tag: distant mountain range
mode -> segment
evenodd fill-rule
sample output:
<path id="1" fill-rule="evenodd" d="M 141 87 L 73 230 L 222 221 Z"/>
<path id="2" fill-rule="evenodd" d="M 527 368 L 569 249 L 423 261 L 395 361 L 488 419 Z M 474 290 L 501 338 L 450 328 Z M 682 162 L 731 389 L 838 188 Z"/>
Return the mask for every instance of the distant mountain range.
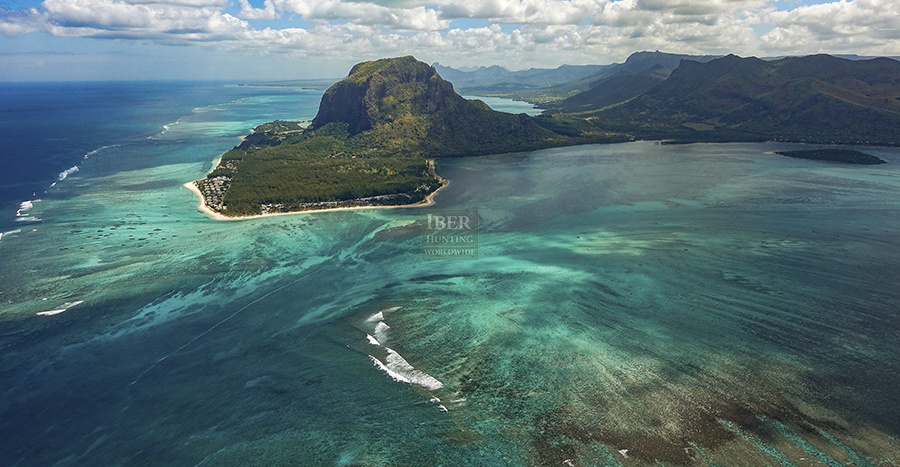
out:
<path id="1" fill-rule="evenodd" d="M 460 86 L 468 93 L 500 94 L 540 104 L 558 120 L 583 121 L 598 129 L 631 135 L 641 139 L 669 139 L 679 141 L 743 141 L 772 140 L 895 145 L 900 144 L 900 61 L 890 58 L 821 55 L 768 59 L 670 54 L 656 51 L 634 53 L 623 63 L 591 68 L 579 68 L 576 74 L 569 68 L 512 72 L 500 67 L 483 68 L 470 73 L 447 69 L 450 76 L 462 80 Z M 541 76 L 545 85 L 541 87 L 537 81 L 528 81 L 528 76 Z"/>
<path id="2" fill-rule="evenodd" d="M 442 77 L 452 83 L 457 90 L 470 94 L 503 96 L 526 101 L 545 107 L 556 107 L 561 101 L 597 87 L 608 80 L 617 79 L 617 83 L 625 83 L 637 90 L 645 90 L 650 80 L 657 80 L 680 65 L 681 60 L 689 60 L 704 63 L 723 56 L 719 55 L 694 55 L 644 51 L 634 53 L 627 58 L 625 62 L 606 65 L 561 66 L 553 69 L 532 68 L 527 70 L 512 71 L 497 65 L 464 70 L 447 67 L 438 63 L 432 64 Z M 557 108 L 572 111 L 583 108 L 584 100 L 583 96 L 566 103 Z M 850 55 L 837 55 L 836 57 L 854 61 L 869 60 L 877 57 Z M 788 57 L 762 58 L 768 62 Z M 631 83 L 629 77 L 637 79 L 641 83 Z M 900 60 L 899 56 L 886 58 Z M 626 94 L 633 92 L 622 90 Z"/>
<path id="3" fill-rule="evenodd" d="M 480 67 L 471 71 L 464 71 L 444 66 L 438 63 L 432 65 L 442 77 L 454 84 L 455 88 L 460 91 L 489 90 L 504 92 L 548 87 L 572 82 L 587 78 L 616 65 L 586 65 L 580 66 L 564 65 L 554 69 L 546 69 L 534 68 L 518 71 L 512 71 L 500 66 Z"/>
<path id="4" fill-rule="evenodd" d="M 620 80 L 610 80 L 593 89 L 563 101 L 550 112 L 576 113 L 609 130 L 626 132 L 647 139 L 670 138 L 688 141 L 772 140 L 894 145 L 900 144 L 900 61 L 886 58 L 851 60 L 825 55 L 794 57 L 768 61 L 730 55 L 704 63 L 685 59 L 666 79 L 659 79 L 661 73 L 639 73 Z"/>
<path id="5" fill-rule="evenodd" d="M 507 96 L 540 104 L 545 104 L 560 100 L 591 88 L 608 79 L 623 75 L 629 75 L 643 72 L 658 66 L 671 70 L 677 67 L 681 59 L 690 59 L 698 61 L 707 61 L 718 57 L 664 53 L 657 52 L 638 52 L 631 55 L 625 62 L 606 65 L 586 65 L 580 66 L 564 65 L 554 69 L 533 68 L 519 71 L 511 71 L 499 66 L 481 67 L 471 71 L 463 71 L 443 66 L 438 63 L 434 64 L 435 69 L 459 91 L 474 94 Z"/>

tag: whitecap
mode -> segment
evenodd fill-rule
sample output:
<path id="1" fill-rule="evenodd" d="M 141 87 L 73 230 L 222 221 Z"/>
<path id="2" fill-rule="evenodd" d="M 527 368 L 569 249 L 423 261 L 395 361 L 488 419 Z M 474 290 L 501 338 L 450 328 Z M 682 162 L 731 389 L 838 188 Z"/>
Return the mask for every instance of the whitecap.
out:
<path id="1" fill-rule="evenodd" d="M 78 166 L 74 165 L 72 167 L 62 172 L 58 175 L 58 181 L 61 181 L 65 179 L 70 175 L 74 173 L 79 171 L 79 170 Z"/>
<path id="2" fill-rule="evenodd" d="M 46 316 L 59 314 L 66 311 L 65 307 L 64 309 L 48 310 L 50 311 L 38 312 L 35 314 L 39 315 Z"/>
<path id="3" fill-rule="evenodd" d="M 42 316 L 50 316 L 62 313 L 66 311 L 71 308 L 84 303 L 83 299 L 77 301 L 64 303 L 61 308 L 42 312 L 38 312 L 35 314 Z"/>
<path id="4" fill-rule="evenodd" d="M 386 331 L 391 327 L 382 321 L 376 325 L 374 332 L 375 337 L 380 341 L 385 340 L 386 336 Z"/>
<path id="5" fill-rule="evenodd" d="M 96 154 L 103 150 L 113 148 L 119 147 L 122 145 L 107 145 L 93 150 L 87 153 L 83 156 L 83 159 L 86 160 L 91 156 Z"/>
<path id="6" fill-rule="evenodd" d="M 25 201 L 19 204 L 19 208 L 16 212 L 16 217 L 21 217 L 28 216 L 27 212 L 34 207 L 34 203 L 42 201 L 39 199 L 35 199 L 33 200 Z"/>
<path id="7" fill-rule="evenodd" d="M 163 125 L 163 129 L 162 133 L 164 133 L 170 130 L 173 126 L 178 124 L 180 123 L 180 119 L 173 122 Z"/>
<path id="8" fill-rule="evenodd" d="M 378 321 L 383 321 L 384 317 L 383 312 L 379 311 L 366 320 L 369 322 Z"/>
<path id="9" fill-rule="evenodd" d="M 436 390 L 443 387 L 443 383 L 426 373 L 416 369 L 405 360 L 401 355 L 389 348 L 385 348 L 388 354 L 385 360 L 387 368 L 404 377 L 411 383 L 424 387 L 431 390 Z"/>
<path id="10" fill-rule="evenodd" d="M 426 373 L 416 369 L 411 365 L 401 356 L 396 352 L 389 348 L 385 348 L 387 355 L 385 363 L 369 354 L 369 357 L 377 367 L 383 371 L 396 381 L 420 386 L 430 390 L 437 390 L 443 388 L 443 383 Z"/>
<path id="11" fill-rule="evenodd" d="M 380 311 L 376 313 L 369 317 L 366 321 L 371 322 L 384 321 L 384 313 L 388 313 L 396 311 L 402 308 L 401 306 L 394 306 L 396 307 L 391 307 Z"/>
<path id="12" fill-rule="evenodd" d="M 411 383 L 409 379 L 400 374 L 393 371 L 389 368 L 382 362 L 373 356 L 369 355 L 369 357 L 378 368 L 385 372 L 389 376 L 396 381 L 406 383 Z"/>
<path id="13" fill-rule="evenodd" d="M 380 346 L 380 344 L 378 340 L 372 336 L 367 334 L 367 339 L 368 341 L 371 345 Z"/>

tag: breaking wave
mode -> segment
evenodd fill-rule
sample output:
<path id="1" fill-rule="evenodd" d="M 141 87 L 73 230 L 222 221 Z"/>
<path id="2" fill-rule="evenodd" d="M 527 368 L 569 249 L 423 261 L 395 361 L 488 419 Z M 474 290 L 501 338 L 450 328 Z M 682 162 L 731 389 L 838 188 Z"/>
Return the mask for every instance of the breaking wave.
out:
<path id="1" fill-rule="evenodd" d="M 57 180 L 62 181 L 72 174 L 77 172 L 80 170 L 78 166 L 77 165 L 73 165 L 72 167 L 63 171 L 59 173 Z"/>

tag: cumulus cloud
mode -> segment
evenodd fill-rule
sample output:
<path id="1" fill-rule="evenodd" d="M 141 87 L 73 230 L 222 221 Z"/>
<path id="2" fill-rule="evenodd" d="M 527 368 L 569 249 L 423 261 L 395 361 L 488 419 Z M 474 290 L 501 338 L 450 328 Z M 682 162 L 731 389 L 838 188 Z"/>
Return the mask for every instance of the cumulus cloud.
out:
<path id="1" fill-rule="evenodd" d="M 8 10 L 0 7 L 0 35 L 11 36 L 16 36 L 40 30 L 43 24 L 42 16 L 38 10 L 33 8 L 25 10 Z"/>
<path id="2" fill-rule="evenodd" d="M 254 9 L 247 0 L 241 0 L 241 16 L 248 19 L 274 19 L 284 12 L 300 15 L 307 20 L 319 20 L 330 21 L 335 20 L 348 21 L 360 24 L 373 24 L 400 31 L 423 31 L 448 29 L 450 21 L 439 19 L 437 10 L 419 6 L 398 8 L 385 6 L 368 2 L 349 2 L 337 0 L 266 0 L 262 9 Z"/>
<path id="3" fill-rule="evenodd" d="M 773 29 L 761 37 L 764 48 L 771 50 L 787 50 L 796 49 L 818 52 L 836 51 L 851 52 L 863 50 L 870 54 L 897 54 L 900 49 L 900 10 L 894 0 L 865 0 L 843 1 L 803 6 L 787 11 L 768 11 L 763 20 L 774 25 Z"/>
<path id="4" fill-rule="evenodd" d="M 571 0 L 561 1 L 539 0 L 463 0 L 446 3 L 441 6 L 441 15 L 446 18 L 478 18 L 487 19 L 495 23 L 518 24 L 578 24 L 590 17 L 591 12 L 605 1 L 591 0 Z"/>
<path id="5" fill-rule="evenodd" d="M 241 7 L 239 16 L 246 19 L 265 19 L 269 20 L 276 19 L 279 15 L 272 0 L 265 0 L 263 8 L 259 9 L 252 7 L 248 0 L 240 0 L 240 5 Z"/>
<path id="6" fill-rule="evenodd" d="M 367 57 L 408 54 L 459 64 L 499 63 L 509 66 L 553 66 L 562 63 L 604 63 L 622 59 L 635 50 L 663 50 L 686 53 L 795 54 L 822 52 L 851 52 L 863 54 L 896 54 L 900 47 L 900 15 L 892 0 L 840 0 L 779 11 L 774 0 L 287 0 L 265 0 L 260 9 L 243 0 L 46 0 L 38 9 L 0 10 L 0 34 L 8 36 L 44 31 L 53 35 L 142 40 L 165 44 L 204 44 L 212 47 L 328 57 L 349 52 Z M 454 27 L 461 18 L 487 20 L 484 27 Z M 301 19 L 304 27 L 290 27 L 291 22 Z"/>

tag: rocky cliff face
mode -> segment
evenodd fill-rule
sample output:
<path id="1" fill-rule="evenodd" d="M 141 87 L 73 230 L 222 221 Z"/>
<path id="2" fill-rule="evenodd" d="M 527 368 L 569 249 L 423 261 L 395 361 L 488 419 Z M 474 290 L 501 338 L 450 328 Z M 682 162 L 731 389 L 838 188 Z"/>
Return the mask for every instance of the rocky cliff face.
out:
<path id="1" fill-rule="evenodd" d="M 346 124 L 351 139 L 366 147 L 406 154 L 420 153 L 427 157 L 467 156 L 531 150 L 574 143 L 570 138 L 539 125 L 537 120 L 524 114 L 516 115 L 494 111 L 481 101 L 464 99 L 455 92 L 452 84 L 442 78 L 433 67 L 409 56 L 361 63 L 353 67 L 349 75 L 326 91 L 322 99 L 318 113 L 310 128 L 314 132 L 333 123 Z"/>
<path id="2" fill-rule="evenodd" d="M 380 123 L 389 123 L 405 116 L 418 115 L 426 117 L 430 114 L 465 104 L 465 100 L 455 93 L 451 84 L 441 78 L 434 68 L 411 57 L 404 57 L 359 63 L 352 68 L 348 77 L 330 87 L 323 96 L 318 113 L 311 126 L 314 130 L 334 121 L 348 124 L 350 133 L 355 134 L 372 129 Z"/>

